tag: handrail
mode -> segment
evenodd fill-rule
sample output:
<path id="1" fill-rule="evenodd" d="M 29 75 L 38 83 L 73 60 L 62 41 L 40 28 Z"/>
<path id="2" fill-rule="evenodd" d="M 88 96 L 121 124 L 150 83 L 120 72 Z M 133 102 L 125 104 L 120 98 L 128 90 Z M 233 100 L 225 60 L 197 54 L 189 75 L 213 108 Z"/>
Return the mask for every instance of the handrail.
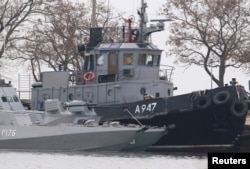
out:
<path id="1" fill-rule="evenodd" d="M 162 80 L 166 80 L 170 82 L 172 81 L 173 69 L 174 71 L 175 67 L 168 65 L 160 65 L 159 76 L 160 79 Z"/>

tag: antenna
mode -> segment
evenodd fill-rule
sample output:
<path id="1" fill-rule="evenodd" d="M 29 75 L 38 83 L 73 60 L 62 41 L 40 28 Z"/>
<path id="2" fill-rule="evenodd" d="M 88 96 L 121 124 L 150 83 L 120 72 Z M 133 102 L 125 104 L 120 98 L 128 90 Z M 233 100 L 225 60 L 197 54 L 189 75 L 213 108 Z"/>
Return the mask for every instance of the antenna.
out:
<path id="1" fill-rule="evenodd" d="M 171 19 L 154 19 L 150 21 L 153 22 L 159 22 L 155 25 L 151 24 L 150 27 L 147 27 L 147 23 L 148 21 L 146 13 L 147 3 L 144 2 L 144 0 L 141 0 L 141 7 L 140 12 L 138 9 L 138 14 L 140 18 L 140 24 L 139 41 L 142 42 L 143 42 L 148 39 L 148 38 L 151 33 L 158 32 L 164 30 L 164 22 L 169 21 L 174 21 Z"/>

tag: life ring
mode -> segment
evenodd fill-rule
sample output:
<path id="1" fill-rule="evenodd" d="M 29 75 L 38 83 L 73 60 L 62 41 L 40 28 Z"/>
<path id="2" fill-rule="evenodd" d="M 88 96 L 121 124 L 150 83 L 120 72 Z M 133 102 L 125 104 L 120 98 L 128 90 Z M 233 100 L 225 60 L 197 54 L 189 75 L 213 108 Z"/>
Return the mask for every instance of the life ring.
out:
<path id="1" fill-rule="evenodd" d="M 84 72 L 83 79 L 85 81 L 92 81 L 95 77 L 95 73 L 93 72 L 86 72 L 85 74 Z"/>
<path id="2" fill-rule="evenodd" d="M 227 91 L 221 91 L 217 93 L 216 93 L 213 98 L 213 103 L 217 105 L 223 105 L 229 103 L 230 99 L 231 101 L 231 96 L 229 92 Z"/>
<path id="3" fill-rule="evenodd" d="M 199 97 L 195 100 L 194 107 L 201 110 L 207 109 L 211 104 L 211 100 L 210 97 L 206 95 L 203 95 Z"/>
<path id="4" fill-rule="evenodd" d="M 245 101 L 236 100 L 234 101 L 233 101 L 230 107 L 230 111 L 232 114 L 233 115 L 237 117 L 244 117 L 248 112 L 248 106 Z"/>

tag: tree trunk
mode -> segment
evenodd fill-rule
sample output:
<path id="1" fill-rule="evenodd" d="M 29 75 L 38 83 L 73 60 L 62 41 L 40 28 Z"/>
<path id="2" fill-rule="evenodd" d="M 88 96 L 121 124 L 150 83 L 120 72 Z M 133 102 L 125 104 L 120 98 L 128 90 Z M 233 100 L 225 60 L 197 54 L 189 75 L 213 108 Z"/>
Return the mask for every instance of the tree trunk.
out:
<path id="1" fill-rule="evenodd" d="M 226 60 L 224 57 L 221 57 L 220 59 L 219 74 L 219 79 L 218 84 L 217 82 L 218 87 L 223 87 L 224 85 L 224 78 L 225 72 L 226 66 L 225 68 Z"/>

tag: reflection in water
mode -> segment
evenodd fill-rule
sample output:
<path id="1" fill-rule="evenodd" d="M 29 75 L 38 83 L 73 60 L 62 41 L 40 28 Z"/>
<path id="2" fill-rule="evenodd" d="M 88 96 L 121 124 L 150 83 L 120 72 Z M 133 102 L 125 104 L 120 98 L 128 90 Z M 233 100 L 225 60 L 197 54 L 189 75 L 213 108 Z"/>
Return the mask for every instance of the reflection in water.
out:
<path id="1" fill-rule="evenodd" d="M 4 151 L 0 151 L 0 169 L 4 168 L 23 169 L 79 169 L 101 169 L 99 168 L 108 169 L 128 169 L 126 168 L 135 169 L 184 169 L 207 169 L 207 158 L 205 154 L 199 154 L 163 153 L 151 153 L 147 152 L 135 153 L 124 152 L 120 153 L 110 152 L 62 152 L 58 153 L 50 152 L 22 152 Z"/>

